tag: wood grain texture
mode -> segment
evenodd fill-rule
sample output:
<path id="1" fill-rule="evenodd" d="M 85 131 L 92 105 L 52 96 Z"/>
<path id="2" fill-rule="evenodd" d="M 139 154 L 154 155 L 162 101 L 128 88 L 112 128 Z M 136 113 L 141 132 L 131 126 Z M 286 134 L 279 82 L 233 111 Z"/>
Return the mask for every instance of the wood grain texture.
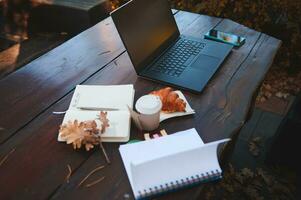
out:
<path id="1" fill-rule="evenodd" d="M 62 118 L 60 117 L 51 115 L 51 112 L 57 110 L 65 110 L 70 102 L 72 94 L 69 94 L 59 102 L 42 113 L 21 130 L 17 132 L 17 134 L 0 147 L 3 154 L 12 147 L 17 147 L 17 151 L 11 156 L 9 161 L 3 167 L 4 170 L 0 172 L 12 171 L 0 181 L 7 181 L 4 190 L 8 192 L 0 194 L 4 198 L 12 197 L 4 195 L 11 195 L 15 198 L 21 197 L 36 198 L 46 198 L 53 189 L 61 184 L 65 174 L 65 167 L 69 164 L 74 167 L 80 165 L 87 157 L 80 159 L 79 155 L 74 154 L 75 157 L 65 154 L 60 158 L 70 158 L 71 160 L 61 160 L 57 157 L 53 160 L 49 154 L 58 154 L 62 150 L 57 149 L 58 145 L 63 145 L 56 142 L 58 128 Z M 99 77 L 95 79 L 100 81 L 99 84 L 117 84 L 125 79 L 132 78 L 126 83 L 132 83 L 133 78 L 137 78 L 132 67 L 129 60 L 127 60 L 127 68 L 117 68 L 118 73 L 114 75 L 114 79 L 106 74 L 102 71 L 99 72 L 102 78 Z M 48 168 L 43 164 L 48 163 L 48 165 L 54 167 L 53 171 L 61 172 L 57 174 L 58 179 L 53 179 L 53 175 L 48 173 Z M 140 84 L 141 86 L 140 91 L 149 84 L 149 81 L 141 80 Z M 39 146 L 44 143 L 48 143 L 48 145 L 43 147 L 44 151 L 39 151 Z M 33 171 L 31 164 L 29 163 L 35 160 L 35 171 Z M 124 64 L 117 62 L 111 62 L 111 64 L 120 66 Z M 62 165 L 55 167 L 57 162 L 62 163 Z M 28 188 L 23 188 L 27 181 Z M 67 147 L 72 154 L 73 150 L 69 147 Z M 40 175 L 32 177 L 32 173 Z M 18 181 L 10 182 L 12 178 Z M 105 69 L 110 71 L 111 67 L 105 68 Z M 22 165 L 16 165 L 16 163 L 22 163 Z M 29 155 L 26 157 L 22 157 L 22 155 Z M 46 183 L 51 181 L 51 185 Z M 92 85 L 97 83 L 91 82 Z M 138 91 L 135 95 L 139 95 Z M 12 191 L 20 191 L 17 193 Z M 93 81 L 95 76 L 92 76 Z M 13 163 L 13 166 L 8 165 Z M 23 175 L 24 171 L 27 174 Z M 42 188 L 38 189 L 40 185 Z M 35 153 L 36 149 L 38 152 Z M 89 82 L 84 83 L 89 84 Z"/>
<path id="2" fill-rule="evenodd" d="M 1 188 L 0 199 L 44 199 L 48 198 L 57 199 L 124 199 L 126 194 L 133 200 L 133 196 L 118 150 L 119 144 L 104 144 L 113 163 L 98 173 L 94 178 L 106 177 L 104 181 L 90 188 L 76 188 L 77 184 L 89 172 L 97 166 L 106 162 L 99 151 L 86 152 L 82 151 L 75 152 L 71 146 L 56 141 L 58 128 L 62 120 L 62 116 L 51 115 L 52 111 L 66 110 L 70 102 L 75 85 L 79 83 L 90 84 L 134 84 L 135 91 L 135 100 L 142 95 L 146 94 L 153 90 L 165 86 L 137 77 L 127 54 L 122 51 L 122 45 L 112 41 L 118 48 L 117 54 L 121 52 L 120 56 L 109 54 L 110 58 L 104 61 L 96 59 L 95 50 L 91 54 L 92 61 L 85 60 L 77 65 L 79 72 L 72 68 L 70 77 L 67 72 L 70 68 L 62 68 L 61 72 L 68 77 L 68 82 L 61 81 L 52 73 L 44 76 L 49 78 L 41 81 L 42 86 L 48 84 L 41 90 L 37 90 L 40 84 L 35 85 L 30 82 L 36 94 L 31 98 L 28 91 L 23 91 L 24 87 L 17 78 L 9 78 L 11 85 L 15 81 L 20 87 L 12 86 L 11 104 L 8 99 L 1 100 L 1 109 L 6 108 L 7 112 L 13 109 L 2 106 L 2 102 L 11 105 L 17 104 L 24 112 L 30 107 L 35 110 L 26 115 L 20 111 L 10 116 L 1 116 L 1 127 L 9 123 L 14 130 L 7 137 L 14 134 L 0 146 L 1 157 L 9 152 L 14 148 L 16 149 L 0 168 L 0 182 Z M 233 51 L 202 93 L 197 95 L 184 91 L 185 96 L 197 113 L 193 116 L 186 116 L 179 119 L 171 119 L 163 122 L 160 126 L 170 133 L 195 127 L 204 141 L 208 142 L 232 136 L 243 126 L 252 101 L 252 97 L 259 86 L 271 64 L 276 52 L 280 45 L 280 41 L 268 36 L 238 24 L 230 20 L 214 18 L 180 11 L 175 16 L 181 32 L 196 37 L 200 37 L 212 27 L 236 33 L 247 37 L 246 44 L 240 48 Z M 157 199 L 197 199 L 201 186 L 162 196 Z M 69 53 L 71 63 L 81 60 L 75 50 L 65 48 L 65 54 Z M 142 135 L 132 124 L 131 139 L 142 139 Z M 72 167 L 73 173 L 68 184 L 64 180 L 68 172 L 67 165 Z M 39 70 L 35 68 L 28 69 L 31 65 L 26 67 L 28 75 L 33 70 L 33 76 L 39 83 L 37 74 Z M 50 62 L 54 62 L 54 58 L 61 55 L 57 54 L 45 54 L 46 59 Z M 96 49 L 106 50 L 111 43 L 94 45 Z M 8 91 L 3 86 L 4 82 L 0 82 L 0 95 Z M 9 121 L 19 114 L 18 124 L 14 125 Z M 85 62 L 90 64 L 90 68 L 83 70 Z M 19 103 L 13 98 L 20 92 Z M 79 34 L 80 39 L 72 41 L 89 40 Z M 46 69 L 42 68 L 40 74 L 47 73 Z M 92 63 L 100 66 L 93 69 Z M 20 100 L 23 96 L 30 99 Z M 2 119 L 6 119 L 6 123 L 2 123 Z M 83 55 L 90 56 L 86 51 Z"/>
<path id="3" fill-rule="evenodd" d="M 65 43 L 33 61 L 14 73 L 0 80 L 0 125 L 3 129 L 0 132 L 0 144 L 7 140 L 11 136 L 33 119 L 45 109 L 74 89 L 76 85 L 81 83 L 101 69 L 119 55 L 125 51 L 124 47 L 111 18 L 107 18 L 93 27 L 73 38 Z M 180 27 L 186 27 L 185 23 L 179 22 Z M 176 14 L 176 10 L 172 11 Z"/>
<path id="4" fill-rule="evenodd" d="M 67 37 L 56 33 L 49 34 L 45 34 L 41 36 L 39 35 L 31 36 L 29 40 L 24 41 L 19 44 L 16 44 L 5 50 L 0 52 L 0 79 L 4 77 L 8 74 L 14 72 L 14 71 L 42 55 L 66 41 Z"/>
<path id="5" fill-rule="evenodd" d="M 79 84 L 98 71 L 120 54 L 125 51 L 111 18 L 108 18 L 98 24 L 35 60 L 14 73 L 0 80 L 0 114 L 0 127 L 5 128 L 0 133 L 0 144 L 30 121 L 41 112 L 73 89 L 75 85 Z"/>

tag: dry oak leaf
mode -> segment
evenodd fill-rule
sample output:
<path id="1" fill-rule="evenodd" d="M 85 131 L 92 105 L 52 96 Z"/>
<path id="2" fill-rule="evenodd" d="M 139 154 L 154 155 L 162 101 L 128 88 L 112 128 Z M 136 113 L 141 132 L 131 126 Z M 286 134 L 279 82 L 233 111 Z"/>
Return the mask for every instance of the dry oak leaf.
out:
<path id="1" fill-rule="evenodd" d="M 101 128 L 100 132 L 103 133 L 104 133 L 107 127 L 109 127 L 109 121 L 107 117 L 107 112 L 100 112 L 99 116 L 98 116 L 100 121 L 102 122 L 101 127 Z"/>
<path id="2" fill-rule="evenodd" d="M 66 124 L 64 124 L 60 127 L 60 131 L 62 139 L 66 141 L 67 144 L 72 144 L 74 149 L 78 149 L 82 147 L 83 144 L 88 152 L 95 145 L 99 144 L 100 140 L 98 136 L 97 137 L 98 131 L 96 127 L 97 126 L 95 121 L 82 122 L 78 122 L 78 120 L 73 120 L 75 121 L 70 121 Z"/>
<path id="3" fill-rule="evenodd" d="M 151 92 L 150 94 L 154 95 L 159 96 L 162 102 L 162 111 L 170 113 L 175 112 L 185 112 L 186 104 L 186 102 L 182 99 L 180 98 L 178 94 L 169 87 L 168 87 L 155 91 Z"/>
<path id="4" fill-rule="evenodd" d="M 74 149 L 78 149 L 82 147 L 83 144 L 85 148 L 88 151 L 93 148 L 94 148 L 95 145 L 99 145 L 101 142 L 101 138 L 99 134 L 100 133 L 104 133 L 107 127 L 109 127 L 109 121 L 107 118 L 107 112 L 100 112 L 99 116 L 99 120 L 103 123 L 101 125 L 101 129 L 97 129 L 97 124 L 95 120 L 92 120 L 80 122 L 78 120 L 70 121 L 68 123 L 61 125 L 59 132 L 60 132 L 62 139 L 66 141 L 67 144 L 72 144 Z"/>

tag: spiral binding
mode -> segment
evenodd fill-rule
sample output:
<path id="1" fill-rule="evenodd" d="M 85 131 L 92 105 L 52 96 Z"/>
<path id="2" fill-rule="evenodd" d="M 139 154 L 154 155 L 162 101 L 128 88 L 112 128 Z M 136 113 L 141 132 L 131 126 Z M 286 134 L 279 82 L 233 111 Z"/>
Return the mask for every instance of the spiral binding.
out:
<path id="1" fill-rule="evenodd" d="M 137 199 L 144 199 L 150 197 L 154 195 L 158 195 L 166 192 L 182 188 L 188 186 L 190 186 L 211 181 L 221 178 L 221 172 L 218 170 L 212 170 L 212 171 L 195 175 L 178 180 L 172 181 L 171 182 L 159 185 L 160 186 L 151 187 L 142 191 L 138 191 L 138 195 Z"/>

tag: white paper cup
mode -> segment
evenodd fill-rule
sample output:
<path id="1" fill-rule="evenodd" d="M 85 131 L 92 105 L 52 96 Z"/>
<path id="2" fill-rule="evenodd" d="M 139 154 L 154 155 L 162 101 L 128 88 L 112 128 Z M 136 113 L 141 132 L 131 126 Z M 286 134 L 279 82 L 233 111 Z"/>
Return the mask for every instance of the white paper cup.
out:
<path id="1" fill-rule="evenodd" d="M 147 95 L 140 97 L 137 101 L 135 105 L 137 111 L 140 113 L 139 118 L 140 123 L 143 130 L 150 131 L 154 130 L 159 127 L 160 119 L 160 112 L 162 107 L 162 103 L 159 97 L 154 95 Z"/>

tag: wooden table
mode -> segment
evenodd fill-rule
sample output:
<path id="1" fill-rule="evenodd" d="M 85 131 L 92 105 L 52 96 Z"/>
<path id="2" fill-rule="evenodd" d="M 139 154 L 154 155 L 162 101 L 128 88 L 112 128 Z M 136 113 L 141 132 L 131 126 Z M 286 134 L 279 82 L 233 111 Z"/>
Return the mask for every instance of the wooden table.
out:
<path id="1" fill-rule="evenodd" d="M 108 18 L 30 63 L 19 70 L 0 80 L 0 158 L 2 162 L 0 168 L 0 199 L 132 199 L 133 195 L 118 150 L 119 144 L 110 143 L 104 144 L 112 161 L 111 165 L 106 167 L 91 179 L 95 179 L 105 176 L 105 180 L 90 188 L 81 187 L 77 188 L 78 183 L 93 169 L 101 164 L 105 164 L 105 160 L 99 150 L 90 152 L 80 151 L 74 151 L 70 145 L 57 142 L 57 135 L 63 116 L 53 115 L 52 111 L 62 111 L 66 110 L 70 102 L 76 84 L 134 84 L 136 92 L 135 99 L 153 90 L 165 86 L 137 77 L 132 65 L 111 19 Z M 254 103 L 257 91 L 265 76 L 281 43 L 282 42 L 263 33 L 257 32 L 230 20 L 173 10 L 174 14 L 181 33 L 201 38 L 205 32 L 214 27 L 221 30 L 238 34 L 247 38 L 245 45 L 233 51 L 202 93 L 198 95 L 184 92 L 187 99 L 196 111 L 196 115 L 167 120 L 160 126 L 170 133 L 190 128 L 195 127 L 204 141 L 209 142 L 228 137 L 234 137 L 247 120 L 248 114 Z M 196 199 L 203 187 L 199 186 L 162 196 L 158 199 Z M 136 128 L 132 126 L 131 139 L 143 138 Z M 68 171 L 67 165 L 71 165 L 72 173 L 69 184 L 65 181 Z"/>

